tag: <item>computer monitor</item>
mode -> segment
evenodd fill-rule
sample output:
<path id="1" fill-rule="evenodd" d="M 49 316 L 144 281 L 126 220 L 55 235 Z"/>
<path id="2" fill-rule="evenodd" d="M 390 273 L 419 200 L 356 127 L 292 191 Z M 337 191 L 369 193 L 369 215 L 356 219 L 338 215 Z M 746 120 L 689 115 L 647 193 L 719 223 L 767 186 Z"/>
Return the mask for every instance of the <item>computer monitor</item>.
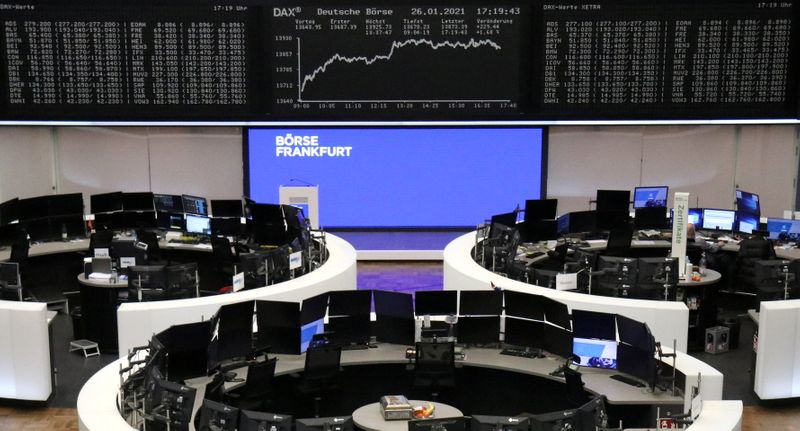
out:
<path id="1" fill-rule="evenodd" d="M 19 272 L 19 264 L 15 262 L 0 262 L 0 282 L 8 286 L 17 286 L 21 284 Z"/>
<path id="2" fill-rule="evenodd" d="M 154 391 L 150 394 L 154 408 L 146 413 L 150 415 L 158 422 L 170 424 L 170 429 L 184 430 L 188 430 L 190 422 L 192 418 L 192 412 L 195 400 L 196 389 L 187 386 L 161 379 L 154 379 L 155 385 Z"/>
<path id="3" fill-rule="evenodd" d="M 599 284 L 609 284 L 615 286 L 626 286 L 631 287 L 635 285 L 637 279 L 638 261 L 637 259 L 625 257 L 604 256 L 600 255 L 598 259 L 598 270 L 604 272 L 600 277 Z"/>
<path id="4" fill-rule="evenodd" d="M 159 229 L 177 231 L 185 231 L 185 216 L 181 213 L 175 213 L 158 211 L 156 218 L 156 225 Z"/>
<path id="5" fill-rule="evenodd" d="M 162 212 L 183 213 L 184 211 L 182 198 L 180 195 L 154 194 L 153 197 L 156 210 Z"/>
<path id="6" fill-rule="evenodd" d="M 210 218 L 191 214 L 186 214 L 186 231 L 188 234 L 199 235 L 211 235 L 211 231 Z"/>
<path id="7" fill-rule="evenodd" d="M 701 227 L 703 224 L 703 208 L 688 208 L 688 222 L 693 224 L 697 227 Z"/>
<path id="8" fill-rule="evenodd" d="M 500 230 L 496 226 L 504 226 L 510 228 L 515 228 L 517 223 L 518 211 L 513 211 L 511 212 L 493 215 L 491 218 L 490 225 L 489 238 L 494 238 L 500 234 Z"/>
<path id="9" fill-rule="evenodd" d="M 678 258 L 639 258 L 638 265 L 638 272 L 635 296 L 642 299 L 647 299 L 674 300 L 676 287 L 679 281 L 678 276 Z M 666 288 L 667 298 L 664 297 Z"/>
<path id="10" fill-rule="evenodd" d="M 19 198 L 14 198 L 0 204 L 0 226 L 8 225 L 10 223 L 19 220 Z"/>
<path id="11" fill-rule="evenodd" d="M 90 195 L 90 206 L 91 212 L 95 214 L 100 213 L 119 211 L 123 210 L 123 193 L 120 191 L 109 193 Z"/>
<path id="12" fill-rule="evenodd" d="M 655 356 L 655 346 L 653 342 L 652 349 L 648 348 L 640 348 L 637 346 L 631 346 L 620 342 L 617 347 L 617 371 L 627 374 L 640 379 L 651 388 L 655 386 L 657 375 L 657 366 Z"/>
<path id="13" fill-rule="evenodd" d="M 256 320 L 258 329 L 255 337 L 254 350 L 261 351 L 268 349 L 269 353 L 282 354 L 299 354 L 300 326 L 300 304 L 295 302 L 269 301 L 256 300 Z"/>
<path id="14" fill-rule="evenodd" d="M 545 296 L 541 296 L 540 298 L 542 302 L 546 321 L 552 324 L 571 331 L 571 319 L 567 305 L 561 302 Z"/>
<path id="15" fill-rule="evenodd" d="M 497 343 L 499 342 L 500 324 L 500 316 L 482 316 L 480 317 L 459 317 L 457 324 L 457 338 L 459 343 L 469 345 L 483 345 Z"/>
<path id="16" fill-rule="evenodd" d="M 551 220 L 556 218 L 557 206 L 557 199 L 541 199 L 537 200 L 526 200 L 525 207 L 524 221 L 526 222 L 536 220 Z"/>
<path id="17" fill-rule="evenodd" d="M 530 421 L 529 417 L 517 416 L 498 416 L 472 415 L 469 427 L 470 431 L 530 431 Z"/>
<path id="18" fill-rule="evenodd" d="M 211 321 L 204 321 L 172 326 L 158 334 L 158 339 L 164 346 L 164 356 L 161 360 L 162 370 L 171 381 L 181 381 L 206 374 L 208 361 L 208 344 L 211 334 Z"/>
<path id="19" fill-rule="evenodd" d="M 544 349 L 553 354 L 566 358 L 572 354 L 573 346 L 573 335 L 571 331 L 560 327 L 548 324 L 544 324 L 545 342 Z"/>
<path id="20" fill-rule="evenodd" d="M 314 336 L 325 332 L 324 323 L 324 318 L 327 312 L 328 298 L 328 294 L 324 293 L 311 298 L 308 298 L 302 301 L 300 324 L 301 322 L 300 347 L 301 354 L 307 350 Z"/>
<path id="21" fill-rule="evenodd" d="M 629 212 L 626 210 L 596 210 L 596 229 L 599 231 L 607 231 L 619 229 L 625 229 L 629 228 L 630 220 Z"/>
<path id="22" fill-rule="evenodd" d="M 269 267 L 268 260 L 269 252 L 259 250 L 254 252 L 246 253 L 239 255 L 239 261 L 238 270 L 244 274 L 244 289 L 252 289 L 267 286 L 269 282 Z"/>
<path id="23" fill-rule="evenodd" d="M 415 320 L 413 308 L 413 296 L 407 293 L 375 290 L 373 294 L 376 319 L 374 328 L 377 341 L 410 345 L 414 344 Z"/>
<path id="24" fill-rule="evenodd" d="M 574 430 L 579 430 L 578 425 L 579 424 L 575 409 L 558 411 L 534 415 L 530 416 L 531 431 L 551 431 Z"/>
<path id="25" fill-rule="evenodd" d="M 86 225 L 83 215 L 77 214 L 76 215 L 72 215 L 53 217 L 49 218 L 51 229 L 56 236 L 61 237 L 65 232 L 68 238 L 84 238 L 87 236 Z"/>
<path id="26" fill-rule="evenodd" d="M 128 285 L 133 288 L 152 289 L 164 289 L 166 285 L 165 265 L 136 265 L 127 267 L 128 279 Z"/>
<path id="27" fill-rule="evenodd" d="M 181 196 L 183 208 L 184 212 L 188 214 L 192 214 L 204 216 L 208 216 L 208 208 L 206 199 L 202 197 L 193 196 L 185 194 Z"/>
<path id="28" fill-rule="evenodd" d="M 372 290 L 343 290 L 341 291 L 333 291 L 329 292 L 329 307 L 328 314 L 331 316 L 354 316 L 369 315 L 371 310 L 372 294 Z"/>
<path id="29" fill-rule="evenodd" d="M 650 207 L 656 207 L 665 208 L 667 207 L 668 193 L 668 186 L 650 186 L 646 187 L 636 187 L 634 190 L 634 203 L 633 207 L 636 209 Z"/>
<path id="30" fill-rule="evenodd" d="M 578 212 L 573 212 L 569 213 L 568 222 L 568 233 L 576 233 L 593 232 L 598 229 L 597 211 L 580 211 Z"/>
<path id="31" fill-rule="evenodd" d="M 211 200 L 211 213 L 215 218 L 224 217 L 239 218 L 243 217 L 243 204 L 241 199 L 236 199 L 234 200 Z"/>
<path id="32" fill-rule="evenodd" d="M 731 210 L 704 208 L 702 216 L 702 229 L 707 230 L 711 230 L 732 231 L 734 227 L 736 211 Z"/>
<path id="33" fill-rule="evenodd" d="M 232 431 L 236 431 L 239 423 L 239 409 L 225 404 L 207 399 L 204 399 L 201 407 L 198 413 L 199 417 L 198 426 L 198 430 Z"/>
<path id="34" fill-rule="evenodd" d="M 537 242 L 558 239 L 559 235 L 558 224 L 557 220 L 532 220 L 525 222 L 522 228 L 522 238 L 523 242 Z"/>
<path id="35" fill-rule="evenodd" d="M 171 299 L 186 298 L 195 296 L 197 292 L 198 274 L 198 263 L 184 263 L 186 264 L 170 265 L 165 268 L 166 284 L 166 288 Z"/>
<path id="36" fill-rule="evenodd" d="M 49 208 L 50 204 L 49 200 L 49 196 L 36 197 L 18 200 L 18 215 L 20 223 L 28 221 L 46 218 L 49 214 Z"/>
<path id="37" fill-rule="evenodd" d="M 128 211 L 154 211 L 154 196 L 152 192 L 137 192 L 133 193 L 129 192 L 122 193 L 123 210 Z"/>
<path id="38" fill-rule="evenodd" d="M 505 315 L 508 316 L 544 321 L 544 305 L 542 300 L 542 296 L 509 290 L 504 290 Z"/>
<path id="39" fill-rule="evenodd" d="M 630 345 L 636 345 L 638 346 L 647 345 L 650 334 L 648 327 L 645 323 L 627 317 L 622 315 L 616 315 L 616 323 L 620 342 Z"/>
<path id="40" fill-rule="evenodd" d="M 84 206 L 82 193 L 70 193 L 67 194 L 48 195 L 49 205 L 48 215 L 52 217 L 59 216 L 84 215 Z"/>
<path id="41" fill-rule="evenodd" d="M 296 421 L 296 431 L 353 431 L 353 422 L 351 416 L 344 416 L 342 417 L 331 417 L 319 418 L 297 419 Z"/>
<path id="42" fill-rule="evenodd" d="M 329 316 L 326 331 L 329 335 L 329 341 L 336 345 L 347 346 L 354 346 L 359 345 L 364 346 L 369 344 L 371 337 L 370 318 L 370 314 L 361 314 L 359 315 L 333 316 Z"/>
<path id="43" fill-rule="evenodd" d="M 462 416 L 457 418 L 442 418 L 430 419 L 412 420 L 408 422 L 408 431 L 465 431 L 466 427 L 466 420 Z"/>
<path id="44" fill-rule="evenodd" d="M 755 214 L 739 210 L 740 211 L 736 211 L 735 226 L 736 226 L 734 230 L 741 233 L 750 234 L 755 230 L 758 230 L 759 226 L 760 220 L 759 216 Z"/>
<path id="45" fill-rule="evenodd" d="M 630 190 L 597 190 L 596 199 L 596 211 L 622 211 L 627 213 L 629 211 L 630 203 Z"/>
<path id="46" fill-rule="evenodd" d="M 253 241 L 259 244 L 280 245 L 287 243 L 287 229 L 282 206 L 277 204 L 254 204 L 248 206 L 250 213 L 250 218 L 247 224 L 248 229 Z"/>
<path id="47" fill-rule="evenodd" d="M 216 338 L 212 337 L 212 341 L 209 345 L 208 369 L 213 370 L 223 362 L 230 360 L 248 358 L 253 350 L 252 346 L 253 332 L 254 300 L 222 305 L 217 313 L 212 319 L 212 334 L 216 334 Z"/>
<path id="48" fill-rule="evenodd" d="M 581 430 L 594 430 L 607 429 L 607 415 L 605 411 L 605 401 L 606 397 L 603 395 L 599 395 L 588 401 L 577 409 L 576 410 L 576 416 L 579 424 L 578 429 Z"/>
<path id="49" fill-rule="evenodd" d="M 513 318 L 514 317 L 505 317 L 504 339 L 504 343 L 510 345 L 528 348 L 537 348 L 541 349 L 545 348 L 544 322 Z"/>
<path id="50" fill-rule="evenodd" d="M 769 233 L 769 239 L 777 241 L 794 242 L 800 241 L 800 220 L 773 218 L 767 218 L 767 230 Z"/>
<path id="51" fill-rule="evenodd" d="M 759 196 L 756 194 L 737 189 L 735 193 L 737 209 L 739 212 L 754 215 L 758 219 L 760 216 L 760 205 Z"/>
<path id="52" fill-rule="evenodd" d="M 238 237 L 242 236 L 244 233 L 244 229 L 240 218 L 212 218 L 210 221 L 210 227 L 211 235 L 215 236 Z"/>
<path id="53" fill-rule="evenodd" d="M 458 292 L 454 290 L 443 290 L 439 291 L 415 291 L 415 313 L 417 316 L 432 315 L 456 315 L 457 311 L 457 296 Z"/>
<path id="54" fill-rule="evenodd" d="M 503 294 L 501 291 L 489 290 L 463 290 L 459 292 L 460 299 L 459 310 L 459 316 L 482 315 L 489 315 L 487 316 L 499 315 L 502 313 L 503 301 Z"/>
<path id="55" fill-rule="evenodd" d="M 667 229 L 669 225 L 669 221 L 666 212 L 666 208 L 662 207 L 644 207 L 635 209 L 634 227 L 639 230 L 646 229 Z"/>
<path id="56" fill-rule="evenodd" d="M 289 415 L 261 412 L 249 410 L 241 410 L 238 431 L 293 431 L 293 417 Z"/>
<path id="57" fill-rule="evenodd" d="M 616 340 L 593 339 L 574 337 L 572 353 L 580 358 L 580 365 L 590 367 L 596 368 L 617 369 L 617 344 Z"/>
<path id="58" fill-rule="evenodd" d="M 616 340 L 616 315 L 611 313 L 598 312 L 592 311 L 572 309 L 573 332 L 575 337 L 589 339 L 593 339 Z"/>

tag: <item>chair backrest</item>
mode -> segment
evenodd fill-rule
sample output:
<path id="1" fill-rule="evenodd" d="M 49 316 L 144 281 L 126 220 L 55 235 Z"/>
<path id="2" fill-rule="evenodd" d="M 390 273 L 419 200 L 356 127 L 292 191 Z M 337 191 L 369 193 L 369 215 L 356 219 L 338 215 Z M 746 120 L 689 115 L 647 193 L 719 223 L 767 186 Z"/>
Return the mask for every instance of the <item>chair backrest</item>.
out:
<path id="1" fill-rule="evenodd" d="M 155 232 L 143 230 L 136 230 L 136 234 L 137 240 L 146 244 L 147 244 L 147 260 L 160 260 L 161 258 L 160 248 L 157 235 Z"/>
<path id="2" fill-rule="evenodd" d="M 615 229 L 610 231 L 607 243 L 606 250 L 604 254 L 610 256 L 626 257 L 630 254 L 631 244 L 633 233 L 632 229 Z"/>
<path id="3" fill-rule="evenodd" d="M 761 238 L 748 238 L 743 240 L 739 244 L 739 250 L 738 255 L 739 259 L 758 259 L 762 260 L 767 259 L 771 259 L 775 257 L 774 247 L 770 240 Z"/>
<path id="4" fill-rule="evenodd" d="M 423 371 L 432 370 L 440 371 L 454 368 L 455 364 L 455 350 L 454 343 L 450 342 L 443 343 L 433 342 L 418 342 L 416 345 L 416 361 L 415 370 Z"/>
<path id="5" fill-rule="evenodd" d="M 90 235 L 90 240 L 89 249 L 92 258 L 94 255 L 94 250 L 97 248 L 106 248 L 110 249 L 113 239 L 114 232 L 111 230 L 99 230 Z"/>
<path id="6" fill-rule="evenodd" d="M 306 351 L 304 374 L 305 379 L 316 380 L 327 379 L 335 376 L 340 373 L 341 350 L 341 346 L 336 346 L 327 345 L 323 346 L 310 348 Z"/>
<path id="7" fill-rule="evenodd" d="M 9 261 L 14 262 L 20 265 L 20 266 L 24 266 L 27 262 L 29 254 L 29 243 L 26 237 L 24 240 L 19 239 L 14 241 L 11 247 Z"/>
<path id="8" fill-rule="evenodd" d="M 220 267 L 233 264 L 235 260 L 233 252 L 232 253 L 230 241 L 226 237 L 212 236 L 211 239 L 212 252 L 216 265 Z"/>
<path id="9" fill-rule="evenodd" d="M 277 359 L 278 358 L 272 358 L 265 361 L 249 365 L 248 368 L 248 372 L 246 382 L 246 386 L 269 388 L 270 383 L 274 377 Z"/>
<path id="10" fill-rule="evenodd" d="M 567 395 L 567 400 L 574 406 L 581 406 L 588 400 L 588 396 L 584 389 L 584 384 L 582 380 L 582 373 L 571 369 L 567 368 L 563 370 L 566 383 Z"/>

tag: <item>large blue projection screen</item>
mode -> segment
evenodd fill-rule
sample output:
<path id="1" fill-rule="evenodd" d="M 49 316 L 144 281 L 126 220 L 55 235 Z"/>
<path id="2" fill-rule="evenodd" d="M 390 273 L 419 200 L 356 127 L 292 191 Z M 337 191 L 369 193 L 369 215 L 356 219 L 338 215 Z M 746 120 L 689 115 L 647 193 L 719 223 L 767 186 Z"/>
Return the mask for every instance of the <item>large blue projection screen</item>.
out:
<path id="1" fill-rule="evenodd" d="M 543 136 L 541 128 L 341 129 L 249 129 L 247 138 L 249 145 L 249 196 L 258 202 L 277 203 L 279 185 L 301 185 L 297 180 L 319 185 L 319 224 L 324 227 L 475 227 L 493 214 L 511 211 L 526 200 L 539 198 L 542 190 Z"/>

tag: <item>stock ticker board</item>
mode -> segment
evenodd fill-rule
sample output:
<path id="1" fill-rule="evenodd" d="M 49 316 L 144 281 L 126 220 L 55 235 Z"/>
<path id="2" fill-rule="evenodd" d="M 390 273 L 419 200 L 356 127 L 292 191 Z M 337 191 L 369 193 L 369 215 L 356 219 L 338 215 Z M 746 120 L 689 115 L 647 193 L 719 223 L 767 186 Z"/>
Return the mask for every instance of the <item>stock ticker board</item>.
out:
<path id="1" fill-rule="evenodd" d="M 64 2 L 42 1 L 0 3 L 0 116 L 6 120 L 162 121 L 397 120 L 568 120 L 798 118 L 798 13 L 793 1 L 764 2 L 739 0 L 666 3 L 631 1 L 405 2 L 290 2 L 275 0 L 97 2 L 84 0 Z"/>

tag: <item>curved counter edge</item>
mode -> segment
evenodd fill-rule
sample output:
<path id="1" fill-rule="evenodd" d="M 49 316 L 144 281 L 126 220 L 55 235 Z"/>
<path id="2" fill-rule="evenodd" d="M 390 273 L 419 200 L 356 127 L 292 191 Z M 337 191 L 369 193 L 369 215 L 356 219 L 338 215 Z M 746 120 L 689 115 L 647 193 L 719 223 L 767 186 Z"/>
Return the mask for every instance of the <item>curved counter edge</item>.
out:
<path id="1" fill-rule="evenodd" d="M 470 232 L 455 239 L 446 246 L 443 255 L 444 290 L 485 290 L 490 288 L 490 283 L 505 289 L 546 296 L 567 304 L 570 310 L 575 309 L 619 314 L 646 323 L 657 341 L 661 341 L 663 345 L 670 347 L 676 339 L 677 350 L 683 352 L 687 351 L 689 310 L 684 303 L 594 296 L 581 293 L 554 290 L 510 279 L 492 272 L 480 266 L 470 255 L 475 243 L 475 232 Z"/>
<path id="2" fill-rule="evenodd" d="M 356 289 L 356 252 L 354 247 L 341 238 L 327 234 L 326 241 L 329 257 L 323 265 L 309 273 L 294 279 L 265 287 L 233 293 L 198 298 L 122 304 L 117 310 L 120 357 L 124 357 L 129 349 L 146 344 L 153 334 L 157 333 L 174 325 L 190 323 L 208 319 L 217 312 L 221 305 L 251 300 L 270 300 L 299 302 L 306 298 L 332 290 L 349 290 Z"/>
<path id="3" fill-rule="evenodd" d="M 754 346 L 757 350 L 754 371 L 754 391 L 761 400 L 794 398 L 800 396 L 800 299 L 777 301 L 765 301 L 761 303 L 758 315 L 757 338 L 754 342 Z"/>
<path id="4" fill-rule="evenodd" d="M 14 399 L 28 401 L 47 401 L 52 392 L 51 361 L 49 330 L 47 320 L 47 308 L 45 303 L 7 301 L 0 301 L 0 398 Z"/>

